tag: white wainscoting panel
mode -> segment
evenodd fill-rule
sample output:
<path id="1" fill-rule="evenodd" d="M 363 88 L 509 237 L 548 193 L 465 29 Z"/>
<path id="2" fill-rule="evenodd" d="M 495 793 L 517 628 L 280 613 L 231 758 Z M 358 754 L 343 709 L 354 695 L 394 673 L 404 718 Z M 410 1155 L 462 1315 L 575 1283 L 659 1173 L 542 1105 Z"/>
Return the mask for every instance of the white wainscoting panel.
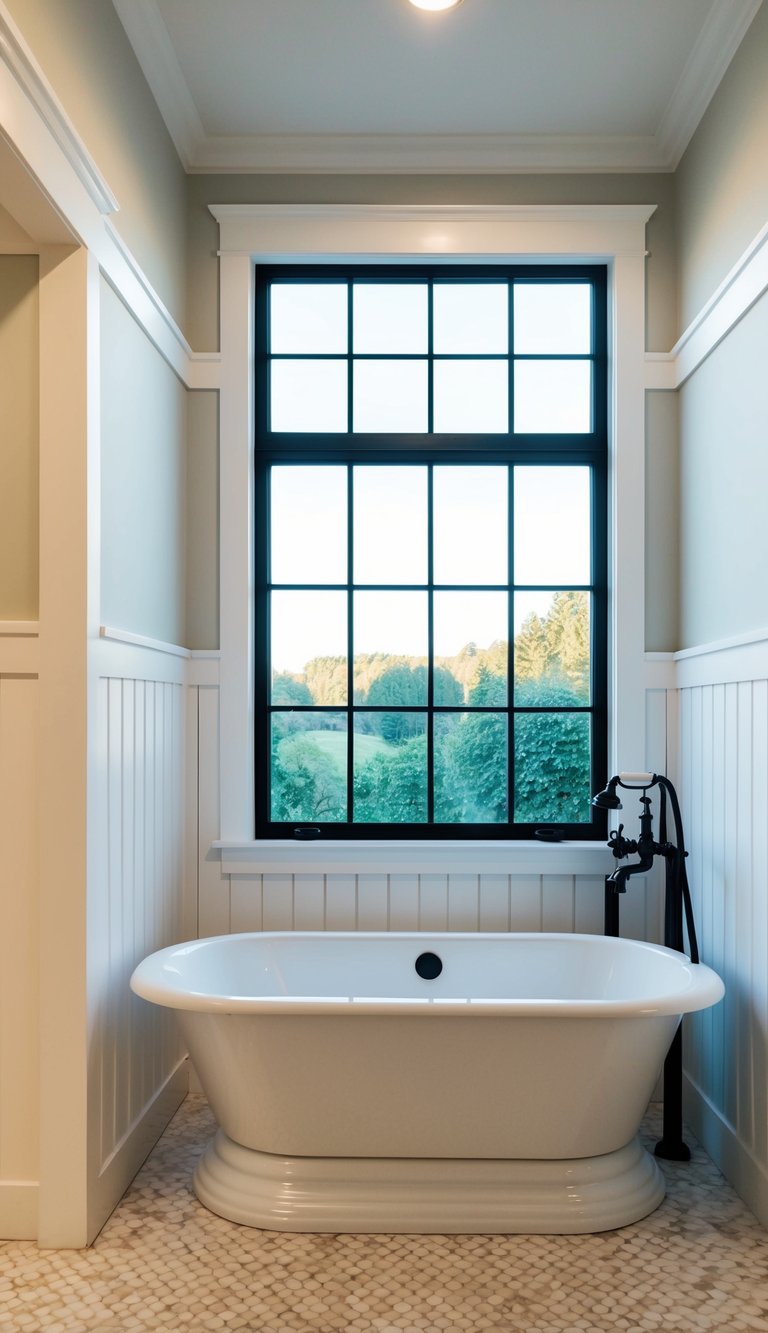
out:
<path id="1" fill-rule="evenodd" d="M 686 1036 L 686 1069 L 689 1117 L 706 1147 L 762 1221 L 768 1225 L 768 644 L 763 644 L 763 670 L 757 675 L 754 643 L 744 647 L 744 665 L 749 678 L 724 680 L 720 654 L 711 651 L 697 659 L 696 682 L 707 668 L 712 683 L 685 684 L 683 670 L 691 676 L 688 660 L 680 661 L 679 724 L 680 788 L 690 856 L 689 870 L 702 958 L 723 976 L 727 995 L 720 1005 L 688 1020 Z M 726 648 L 731 676 L 733 648 Z"/>
<path id="2" fill-rule="evenodd" d="M 195 903 L 190 897 L 185 860 L 187 797 L 185 774 L 188 714 L 183 660 L 148 649 L 103 643 L 93 650 L 99 654 L 97 754 L 100 762 L 94 810 L 98 823 L 98 877 L 103 881 L 89 940 L 89 982 L 93 1035 L 89 1074 L 90 1142 L 96 1212 L 109 1213 L 187 1090 L 185 1055 L 172 1014 L 133 996 L 128 983 L 133 968 L 148 953 L 195 934 Z"/>
<path id="3" fill-rule="evenodd" d="M 2 673 L 9 664 L 9 644 L 3 640 L 7 652 L 0 651 L 0 1239 L 33 1239 L 37 1236 L 39 1078 L 38 1073 L 38 820 L 37 816 L 38 678 Z"/>

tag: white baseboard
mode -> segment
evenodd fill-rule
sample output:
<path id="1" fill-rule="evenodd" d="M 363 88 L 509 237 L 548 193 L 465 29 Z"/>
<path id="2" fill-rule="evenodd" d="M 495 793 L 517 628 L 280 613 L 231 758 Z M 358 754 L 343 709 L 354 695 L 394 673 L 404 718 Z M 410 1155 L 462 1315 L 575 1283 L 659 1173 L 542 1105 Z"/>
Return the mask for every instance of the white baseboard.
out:
<path id="1" fill-rule="evenodd" d="M 147 1105 L 102 1167 L 90 1198 L 88 1226 L 88 1244 L 92 1243 L 118 1203 L 189 1090 L 189 1060 L 184 1057 Z"/>
<path id="2" fill-rule="evenodd" d="M 0 1240 L 18 1241 L 22 1240 L 35 1240 L 37 1236 L 38 1208 L 38 1181 L 0 1180 Z"/>
<path id="3" fill-rule="evenodd" d="M 708 1154 L 761 1223 L 768 1228 L 768 1171 L 765 1165 L 757 1160 L 746 1146 L 739 1140 L 733 1127 L 729 1125 L 720 1112 L 688 1075 L 684 1075 L 684 1107 L 685 1119 Z"/>

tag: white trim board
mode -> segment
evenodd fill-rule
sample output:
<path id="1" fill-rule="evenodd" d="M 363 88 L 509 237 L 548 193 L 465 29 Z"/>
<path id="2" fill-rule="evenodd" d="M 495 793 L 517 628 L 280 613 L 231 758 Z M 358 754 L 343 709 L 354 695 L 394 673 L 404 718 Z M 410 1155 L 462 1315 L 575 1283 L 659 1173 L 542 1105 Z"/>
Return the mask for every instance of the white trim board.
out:
<path id="1" fill-rule="evenodd" d="M 735 1130 L 685 1071 L 683 1078 L 684 1110 L 686 1120 L 709 1156 L 718 1165 L 744 1201 L 764 1227 L 768 1227 L 768 1173 L 763 1163 L 756 1159 L 738 1137 Z"/>
<path id="2" fill-rule="evenodd" d="M 220 254 L 245 256 L 277 262 L 320 262 L 346 256 L 386 263 L 388 258 L 469 262 L 493 256 L 570 261 L 581 257 L 595 260 L 645 256 L 645 225 L 656 209 L 656 204 L 608 205 L 359 205 L 303 205 L 211 204 L 208 208 L 220 225 Z"/>
<path id="3" fill-rule="evenodd" d="M 296 173 L 406 173 L 615 172 L 674 171 L 759 7 L 761 0 L 715 0 L 655 133 L 642 135 L 494 134 L 252 134 L 223 136 L 207 135 L 156 0 L 112 0 L 185 167 L 189 172 Z"/>
<path id="4" fill-rule="evenodd" d="M 533 841 L 425 841 L 391 839 L 365 842 L 335 840 L 307 842 L 277 841 L 213 842 L 212 853 L 220 855 L 223 874 L 250 875 L 259 873 L 296 874 L 308 873 L 327 874 L 459 874 L 465 872 L 473 874 L 552 875 L 605 875 L 614 868 L 613 856 L 605 843 L 571 841 L 555 844 Z"/>
<path id="5" fill-rule="evenodd" d="M 650 391 L 676 391 L 687 381 L 763 295 L 768 289 L 768 221 L 760 230 L 669 352 L 645 352 L 646 389 Z"/>

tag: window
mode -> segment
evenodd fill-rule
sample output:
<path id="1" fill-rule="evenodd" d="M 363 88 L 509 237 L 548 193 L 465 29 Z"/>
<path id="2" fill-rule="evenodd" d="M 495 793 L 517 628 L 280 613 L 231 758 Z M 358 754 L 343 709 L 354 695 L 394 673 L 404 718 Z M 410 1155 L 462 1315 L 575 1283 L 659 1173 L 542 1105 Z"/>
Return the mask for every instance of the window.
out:
<path id="1" fill-rule="evenodd" d="M 604 781 L 606 744 L 606 280 L 604 267 L 487 267 L 267 269 L 257 270 L 256 466 L 256 834 L 292 836 L 299 827 L 330 837 L 382 837 L 389 829 L 408 837 L 529 837 L 541 826 L 554 826 L 566 837 L 594 838 L 604 832 L 589 797 Z"/>

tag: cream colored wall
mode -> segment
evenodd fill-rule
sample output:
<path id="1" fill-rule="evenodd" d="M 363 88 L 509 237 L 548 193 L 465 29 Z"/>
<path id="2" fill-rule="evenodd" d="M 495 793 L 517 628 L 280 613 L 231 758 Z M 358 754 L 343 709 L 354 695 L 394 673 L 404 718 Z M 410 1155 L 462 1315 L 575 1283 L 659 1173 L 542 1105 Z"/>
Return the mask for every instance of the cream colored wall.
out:
<path id="1" fill-rule="evenodd" d="M 681 390 L 681 496 L 680 519 L 681 578 L 681 647 L 688 647 L 768 627 L 768 527 L 766 505 L 768 493 L 768 451 L 765 444 L 768 425 L 768 381 L 765 370 L 768 341 L 768 298 L 765 294 Z"/>
<path id="2" fill-rule="evenodd" d="M 676 394 L 667 392 L 646 393 L 645 498 L 646 512 L 645 651 L 673 651 L 678 647 L 679 627 L 679 426 L 678 398 Z"/>
<path id="3" fill-rule="evenodd" d="M 686 328 L 768 219 L 768 5 L 763 5 L 750 27 L 676 172 L 680 310 L 680 331 Z"/>
<path id="4" fill-rule="evenodd" d="M 188 300 L 188 336 L 196 350 L 218 348 L 218 226 L 208 211 L 209 203 L 520 204 L 656 203 L 658 207 L 648 227 L 647 348 L 666 352 L 675 341 L 677 322 L 674 271 L 674 183 L 671 175 L 540 175 L 444 176 L 268 176 L 192 175 L 187 179 L 189 283 Z"/>
<path id="5" fill-rule="evenodd" d="M 110 0 L 7 0 L 8 9 L 121 206 L 111 220 L 178 323 L 184 323 L 185 277 L 185 218 L 184 173 L 169 135 Z"/>
<path id="6" fill-rule="evenodd" d="M 760 571 L 766 560 L 765 485 L 767 479 L 764 444 L 768 414 L 765 384 L 766 307 L 764 302 L 742 319 L 681 389 L 680 648 L 768 626 L 768 601 Z M 697 314 L 768 221 L 768 5 L 760 9 L 680 164 L 677 177 L 680 307 L 683 327 Z"/>
<path id="7" fill-rule="evenodd" d="M 101 618 L 104 625 L 176 644 L 186 645 L 186 392 L 112 288 L 101 280 Z"/>
<path id="8" fill-rule="evenodd" d="M 38 340 L 38 256 L 0 254 L 0 492 L 0 621 L 36 620 L 38 615 Z"/>
<path id="9" fill-rule="evenodd" d="M 187 476 L 186 547 L 186 646 L 193 649 L 209 649 L 219 647 L 219 562 L 218 558 L 219 492 L 218 394 L 211 392 L 197 392 L 188 394 L 188 429 L 186 453 Z"/>

